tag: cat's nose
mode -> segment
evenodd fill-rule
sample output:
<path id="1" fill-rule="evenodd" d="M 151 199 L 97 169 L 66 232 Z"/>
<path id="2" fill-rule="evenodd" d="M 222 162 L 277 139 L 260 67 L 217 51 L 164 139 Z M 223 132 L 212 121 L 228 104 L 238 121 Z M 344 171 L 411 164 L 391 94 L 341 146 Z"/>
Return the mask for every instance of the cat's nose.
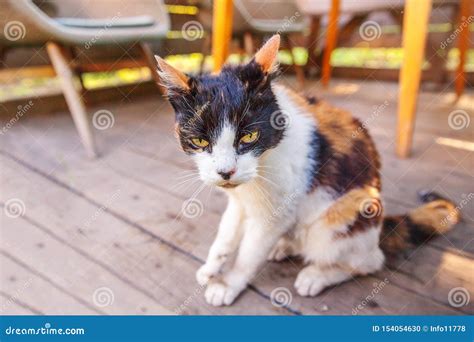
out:
<path id="1" fill-rule="evenodd" d="M 218 174 L 225 180 L 229 180 L 233 174 L 234 174 L 236 170 L 234 169 L 227 171 L 217 171 Z"/>

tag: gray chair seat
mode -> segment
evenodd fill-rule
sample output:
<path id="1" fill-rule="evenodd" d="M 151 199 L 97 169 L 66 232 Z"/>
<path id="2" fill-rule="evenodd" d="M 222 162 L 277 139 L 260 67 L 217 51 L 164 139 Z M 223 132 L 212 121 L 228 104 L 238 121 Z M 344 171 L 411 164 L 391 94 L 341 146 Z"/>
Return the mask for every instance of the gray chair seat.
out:
<path id="1" fill-rule="evenodd" d="M 164 4 L 162 0 L 142 0 L 138 1 L 116 0 L 99 1 L 95 3 L 88 0 L 79 0 L 72 2 L 65 2 L 57 0 L 48 3 L 50 8 L 58 13 L 46 13 L 32 0 L 8 0 L 0 10 L 3 18 L 2 22 L 19 21 L 27 28 L 23 38 L 18 40 L 9 40 L 0 35 L 0 41 L 7 46 L 22 45 L 28 44 L 33 45 L 40 45 L 51 40 L 70 45 L 82 45 L 92 41 L 98 45 L 144 41 L 154 41 L 163 39 L 166 35 L 170 28 L 170 20 Z"/>
<path id="2" fill-rule="evenodd" d="M 99 19 L 77 18 L 56 18 L 54 19 L 62 25 L 70 27 L 83 28 L 93 29 L 112 28 L 110 29 L 119 28 L 132 28 L 147 27 L 155 25 L 156 22 L 154 18 L 150 16 L 136 16 L 132 17 L 129 17 L 113 19 Z"/>

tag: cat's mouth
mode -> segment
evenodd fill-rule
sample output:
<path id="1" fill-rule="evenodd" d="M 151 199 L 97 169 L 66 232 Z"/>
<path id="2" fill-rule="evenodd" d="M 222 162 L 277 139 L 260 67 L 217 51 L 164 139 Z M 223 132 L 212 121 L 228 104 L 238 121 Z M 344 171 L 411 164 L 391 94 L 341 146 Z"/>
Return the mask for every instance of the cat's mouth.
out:
<path id="1" fill-rule="evenodd" d="M 223 188 L 234 188 L 241 184 L 238 184 L 229 182 L 226 182 L 216 185 Z"/>

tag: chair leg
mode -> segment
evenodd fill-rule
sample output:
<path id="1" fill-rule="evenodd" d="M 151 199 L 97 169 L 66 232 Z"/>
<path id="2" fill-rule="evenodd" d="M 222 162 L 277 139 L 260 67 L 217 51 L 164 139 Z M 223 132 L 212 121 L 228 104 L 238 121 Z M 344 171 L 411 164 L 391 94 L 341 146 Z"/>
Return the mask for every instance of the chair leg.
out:
<path id="1" fill-rule="evenodd" d="M 461 3 L 459 21 L 459 27 L 464 27 L 460 34 L 458 44 L 460 56 L 459 59 L 459 63 L 456 74 L 455 85 L 456 94 L 458 99 L 463 93 L 465 86 L 465 72 L 464 68 L 469 42 L 469 24 L 468 19 L 470 15 L 471 0 L 462 0 Z M 463 24 L 463 20 L 465 21 Z"/>
<path id="2" fill-rule="evenodd" d="M 244 49 L 247 56 L 252 57 L 255 52 L 255 49 L 254 38 L 251 32 L 245 32 L 244 35 L 243 39 L 244 41 Z"/>
<path id="3" fill-rule="evenodd" d="M 304 68 L 300 65 L 296 64 L 296 60 L 294 51 L 293 50 L 294 46 L 293 43 L 288 35 L 285 35 L 285 41 L 291 54 L 291 60 L 293 63 L 293 70 L 295 71 L 296 79 L 298 82 L 298 86 L 299 90 L 303 90 L 304 86 L 305 79 L 304 72 Z"/>
<path id="4" fill-rule="evenodd" d="M 205 64 L 206 56 L 210 54 L 211 52 L 211 42 L 212 42 L 210 33 L 207 33 L 204 38 L 201 48 L 201 53 L 203 57 L 200 64 L 200 68 L 199 72 L 202 74 L 204 72 L 204 68 Z"/>
<path id="5" fill-rule="evenodd" d="M 309 75 L 312 67 L 319 67 L 316 61 L 317 57 L 316 56 L 315 49 L 317 45 L 318 38 L 320 27 L 320 22 L 321 16 L 312 16 L 311 18 L 310 29 L 308 37 L 307 36 L 306 46 L 308 53 L 308 57 L 307 62 L 305 66 L 305 72 Z"/>
<path id="6" fill-rule="evenodd" d="M 48 54 L 56 73 L 60 80 L 61 87 L 79 135 L 89 157 L 93 158 L 97 157 L 95 146 L 89 120 L 87 114 L 86 109 L 79 92 L 76 87 L 77 85 L 73 71 L 66 56 L 62 47 L 54 42 L 48 42 L 46 46 Z"/>
<path id="7" fill-rule="evenodd" d="M 140 51 L 145 62 L 149 69 L 150 69 L 151 75 L 157 86 L 161 94 L 165 94 L 165 91 L 161 85 L 161 81 L 156 71 L 157 69 L 156 61 L 154 57 L 154 55 L 151 48 L 148 43 L 144 42 L 140 42 L 139 45 Z"/>
<path id="8" fill-rule="evenodd" d="M 397 137 L 396 151 L 398 156 L 404 158 L 409 156 L 411 149 L 413 134 L 416 111 L 416 106 L 421 74 L 421 70 L 424 57 L 425 44 L 431 6 L 431 0 L 422 1 L 414 0 L 407 0 L 404 11 L 403 30 L 402 44 L 404 56 L 403 64 L 400 71 Z"/>
<path id="9" fill-rule="evenodd" d="M 84 98 L 86 92 L 87 92 L 82 76 L 82 71 L 79 64 L 78 64 L 76 60 L 77 56 L 76 52 L 74 49 L 74 47 L 70 47 L 68 51 L 70 59 L 70 65 L 73 72 L 80 82 L 80 86 L 81 96 Z"/>
<path id="10" fill-rule="evenodd" d="M 294 46 L 291 40 L 288 35 L 285 35 L 284 37 L 286 45 L 287 45 L 290 51 L 292 58 L 292 65 L 296 75 L 298 87 L 300 91 L 304 89 L 305 78 L 304 71 L 303 67 L 297 64 L 296 63 L 295 55 L 293 49 Z"/>
<path id="11" fill-rule="evenodd" d="M 212 46 L 213 64 L 214 62 L 213 71 L 218 73 L 227 59 L 231 37 L 232 29 L 233 7 L 233 2 L 230 0 L 213 1 L 213 23 Z"/>
<path id="12" fill-rule="evenodd" d="M 7 48 L 3 47 L 0 46 L 0 69 L 3 69 L 5 66 L 5 57 L 7 50 Z"/>
<path id="13" fill-rule="evenodd" d="M 322 83 L 325 87 L 328 85 L 331 77 L 331 69 L 330 60 L 332 52 L 336 46 L 337 42 L 338 28 L 338 24 L 340 4 L 340 0 L 332 0 L 331 9 L 329 15 L 329 20 L 327 30 L 326 44 L 323 56 L 322 75 Z"/>

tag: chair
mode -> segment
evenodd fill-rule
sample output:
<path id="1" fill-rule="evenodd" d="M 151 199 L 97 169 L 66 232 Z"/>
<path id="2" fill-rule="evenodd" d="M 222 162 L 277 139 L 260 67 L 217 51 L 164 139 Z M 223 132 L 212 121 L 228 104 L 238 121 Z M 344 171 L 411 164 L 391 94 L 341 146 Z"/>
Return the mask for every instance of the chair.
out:
<path id="1" fill-rule="evenodd" d="M 71 55 L 70 47 L 83 45 L 87 50 L 91 45 L 103 46 L 121 43 L 140 43 L 140 47 L 147 66 L 154 70 L 155 66 L 152 52 L 146 42 L 162 40 L 170 28 L 170 22 L 166 8 L 162 0 L 142 0 L 131 2 L 124 0 L 114 0 L 102 1 L 80 0 L 72 2 L 55 1 L 38 4 L 31 0 L 6 0 L 0 9 L 0 20 L 2 31 L 12 33 L 0 36 L 0 44 L 9 48 L 21 46 L 41 46 L 46 44 L 46 49 L 56 74 L 60 80 L 62 90 L 82 142 L 89 156 L 94 158 L 97 154 L 89 121 L 87 114 L 76 79 L 78 75 L 76 66 Z"/>
<path id="2" fill-rule="evenodd" d="M 317 2 L 309 0 L 298 0 L 298 5 L 305 14 L 312 16 L 314 20 L 329 10 L 328 30 L 322 65 L 322 84 L 327 86 L 331 75 L 330 56 L 333 49 L 336 45 L 339 13 L 357 13 L 383 9 L 399 9 L 403 7 L 404 15 L 402 29 L 403 34 L 402 45 L 404 52 L 404 61 L 400 71 L 400 86 L 398 112 L 397 139 L 396 151 L 398 156 L 405 158 L 410 155 L 415 119 L 417 96 L 420 80 L 430 13 L 432 5 L 439 6 L 459 6 L 458 27 L 462 25 L 469 25 L 468 19 L 471 12 L 472 0 L 427 0 L 423 1 L 385 0 L 366 0 L 361 2 L 338 0 L 322 0 Z M 456 75 L 456 93 L 458 97 L 463 93 L 465 81 L 464 67 L 468 45 L 469 29 L 463 29 L 460 34 L 459 41 L 460 61 Z M 315 34 L 310 34 L 309 43 L 315 38 Z M 317 29 L 316 25 L 312 25 L 312 30 Z"/>

